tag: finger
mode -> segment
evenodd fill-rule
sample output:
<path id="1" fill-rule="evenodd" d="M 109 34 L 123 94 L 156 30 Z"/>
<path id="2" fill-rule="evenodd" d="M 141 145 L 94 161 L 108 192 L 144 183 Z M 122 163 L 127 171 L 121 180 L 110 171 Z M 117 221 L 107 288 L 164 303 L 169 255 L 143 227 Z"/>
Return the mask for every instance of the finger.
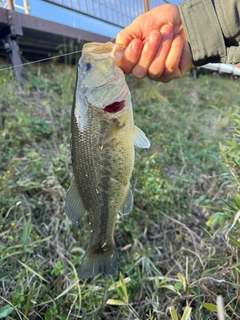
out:
<path id="1" fill-rule="evenodd" d="M 125 32 L 125 30 L 124 30 L 119 33 L 118 34 L 116 37 L 116 38 L 115 42 L 121 44 L 123 44 L 127 46 L 129 45 L 132 39 L 131 36 L 131 34 Z"/>
<path id="2" fill-rule="evenodd" d="M 165 65 L 165 69 L 162 75 L 158 80 L 165 83 L 171 81 L 172 79 L 181 77 L 183 75 L 180 70 L 179 65 L 182 56 L 183 48 L 183 39 L 179 36 L 175 36 L 173 39 L 171 48 L 167 57 Z"/>
<path id="3" fill-rule="evenodd" d="M 182 55 L 179 64 L 179 68 L 182 75 L 184 74 L 191 69 L 193 65 L 193 61 L 192 52 L 188 43 L 183 39 L 183 46 Z"/>
<path id="4" fill-rule="evenodd" d="M 120 67 L 123 71 L 125 74 L 129 74 L 133 71 L 132 70 L 137 63 L 140 57 L 143 45 L 142 41 L 139 39 L 134 39 L 134 41 L 133 39 L 127 48 L 126 48 L 122 62 L 121 61 Z"/>
<path id="5" fill-rule="evenodd" d="M 149 36 L 145 41 L 141 54 L 140 58 L 138 62 L 134 68 L 133 67 L 132 74 L 137 78 L 141 78 L 145 77 L 148 73 L 148 69 L 152 62 L 158 50 L 159 46 L 162 37 L 159 31 L 155 30 L 151 32 Z"/>
<path id="6" fill-rule="evenodd" d="M 177 71 L 180 71 L 178 66 L 182 55 L 183 47 L 183 38 L 182 40 L 181 36 L 175 36 L 173 40 L 171 48 L 168 56 L 166 61 L 165 68 L 167 72 L 171 74 Z"/>
<path id="7" fill-rule="evenodd" d="M 168 55 L 171 48 L 172 43 L 173 31 L 171 26 L 167 25 L 164 25 L 161 30 L 162 38 L 161 43 L 157 52 L 154 60 L 150 66 L 148 72 L 149 75 L 151 79 L 156 80 L 161 76 L 164 71 L 165 67 L 165 63 Z"/>
<path id="8" fill-rule="evenodd" d="M 137 23 L 137 18 L 135 21 L 118 33 L 116 37 L 116 41 L 114 42 L 128 46 L 133 39 L 142 39 L 142 34 L 141 30 L 140 25 L 141 24 Z"/>

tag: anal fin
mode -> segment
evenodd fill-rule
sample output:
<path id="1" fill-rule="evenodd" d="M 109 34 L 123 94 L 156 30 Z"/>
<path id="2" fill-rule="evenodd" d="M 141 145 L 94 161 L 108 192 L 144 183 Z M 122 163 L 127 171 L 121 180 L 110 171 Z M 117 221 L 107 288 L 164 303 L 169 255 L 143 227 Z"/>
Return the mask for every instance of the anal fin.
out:
<path id="1" fill-rule="evenodd" d="M 119 212 L 121 215 L 125 215 L 130 214 L 128 213 L 132 210 L 133 204 L 133 197 L 131 185 L 129 185 L 129 189 L 126 196 L 124 203 L 123 203 L 121 208 L 120 208 Z"/>
<path id="2" fill-rule="evenodd" d="M 67 190 L 66 199 L 65 210 L 68 217 L 73 223 L 78 223 L 83 217 L 87 211 L 86 210 L 83 203 L 76 185 L 75 178 L 73 178 L 70 185 L 69 189 Z"/>

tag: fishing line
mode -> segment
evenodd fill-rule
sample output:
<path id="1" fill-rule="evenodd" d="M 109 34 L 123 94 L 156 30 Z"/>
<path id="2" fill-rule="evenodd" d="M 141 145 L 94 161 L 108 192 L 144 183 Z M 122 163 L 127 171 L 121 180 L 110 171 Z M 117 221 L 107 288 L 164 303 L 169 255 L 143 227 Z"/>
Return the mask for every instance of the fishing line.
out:
<path id="1" fill-rule="evenodd" d="M 57 58 L 69 55 L 82 52 L 82 50 L 77 50 L 79 51 L 70 52 L 72 53 L 67 53 L 51 57 L 42 59 L 40 60 L 29 62 L 13 66 L 7 67 L 0 69 L 0 71 L 8 70 L 16 68 L 22 66 L 24 66 L 32 64 L 39 62 L 40 62 L 53 59 L 56 58 Z"/>

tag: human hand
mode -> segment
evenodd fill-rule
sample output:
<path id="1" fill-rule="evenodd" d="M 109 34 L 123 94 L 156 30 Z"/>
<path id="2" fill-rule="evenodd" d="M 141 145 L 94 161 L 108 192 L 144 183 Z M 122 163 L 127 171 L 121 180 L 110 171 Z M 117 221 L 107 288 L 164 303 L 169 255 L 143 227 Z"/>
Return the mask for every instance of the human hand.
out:
<path id="1" fill-rule="evenodd" d="M 132 73 L 135 77 L 140 79 L 148 76 L 150 79 L 162 82 L 168 82 L 175 78 L 178 78 L 184 75 L 184 73 L 190 69 L 192 65 L 192 54 L 185 35 L 182 25 L 178 8 L 176 5 L 165 4 L 157 7 L 136 18 L 131 24 L 120 32 L 116 38 L 116 43 L 127 45 L 122 62 L 120 66 L 126 74 Z"/>

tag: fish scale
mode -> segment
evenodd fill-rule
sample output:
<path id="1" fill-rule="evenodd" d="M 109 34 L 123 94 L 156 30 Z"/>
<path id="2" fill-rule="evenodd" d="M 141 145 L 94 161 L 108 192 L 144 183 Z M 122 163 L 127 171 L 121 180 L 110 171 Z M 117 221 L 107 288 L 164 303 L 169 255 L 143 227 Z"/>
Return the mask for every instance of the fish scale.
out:
<path id="1" fill-rule="evenodd" d="M 74 145 L 75 147 L 73 151 L 76 164 L 74 168 L 74 175 L 79 177 L 78 189 L 81 190 L 81 195 L 83 199 L 86 210 L 90 213 L 90 220 L 93 231 L 90 242 L 95 248 L 102 245 L 106 238 L 111 241 L 110 246 L 114 247 L 112 238 L 114 227 L 112 221 L 115 221 L 119 209 L 123 201 L 126 190 L 117 186 L 114 189 L 114 183 L 111 183 L 111 178 L 121 177 L 120 173 L 125 172 L 126 176 L 131 176 L 132 166 L 130 165 L 127 173 L 124 167 L 114 165 L 119 159 L 119 155 L 122 151 L 121 143 L 111 142 L 105 146 L 101 151 L 102 137 L 103 133 L 106 132 L 111 124 L 107 123 L 105 119 L 100 117 L 96 117 L 96 112 L 89 107 L 88 114 L 88 126 L 84 133 L 80 133 L 77 126 L 74 127 L 74 135 L 80 143 Z M 109 168 L 112 175 L 106 174 L 101 170 L 97 169 L 102 166 L 104 168 Z M 120 163 L 124 164 L 124 162 L 131 163 L 131 159 L 126 157 L 126 161 Z M 112 152 L 112 143 L 117 144 L 114 148 L 114 152 Z M 128 179 L 123 187 L 126 189 L 128 186 Z M 115 201 L 109 201 L 109 194 Z M 87 171 L 88 177 L 85 176 Z M 96 190 L 100 191 L 97 194 Z M 116 147 L 118 150 L 116 153 Z"/>
<path id="2" fill-rule="evenodd" d="M 72 134 L 71 143 L 73 163 L 73 178 L 66 197 L 66 213 L 72 222 L 78 223 L 85 214 L 89 215 L 90 240 L 79 271 L 79 278 L 85 278 L 92 277 L 100 273 L 113 274 L 116 269 L 116 255 L 114 247 L 114 229 L 118 213 L 127 214 L 132 210 L 133 199 L 130 182 L 134 161 L 134 144 L 140 147 L 149 147 L 150 145 L 144 133 L 134 125 L 130 95 L 123 73 L 118 66 L 118 60 L 124 50 L 121 46 L 110 43 L 104 44 L 90 43 L 85 45 L 79 63 L 78 73 L 72 113 Z"/>

